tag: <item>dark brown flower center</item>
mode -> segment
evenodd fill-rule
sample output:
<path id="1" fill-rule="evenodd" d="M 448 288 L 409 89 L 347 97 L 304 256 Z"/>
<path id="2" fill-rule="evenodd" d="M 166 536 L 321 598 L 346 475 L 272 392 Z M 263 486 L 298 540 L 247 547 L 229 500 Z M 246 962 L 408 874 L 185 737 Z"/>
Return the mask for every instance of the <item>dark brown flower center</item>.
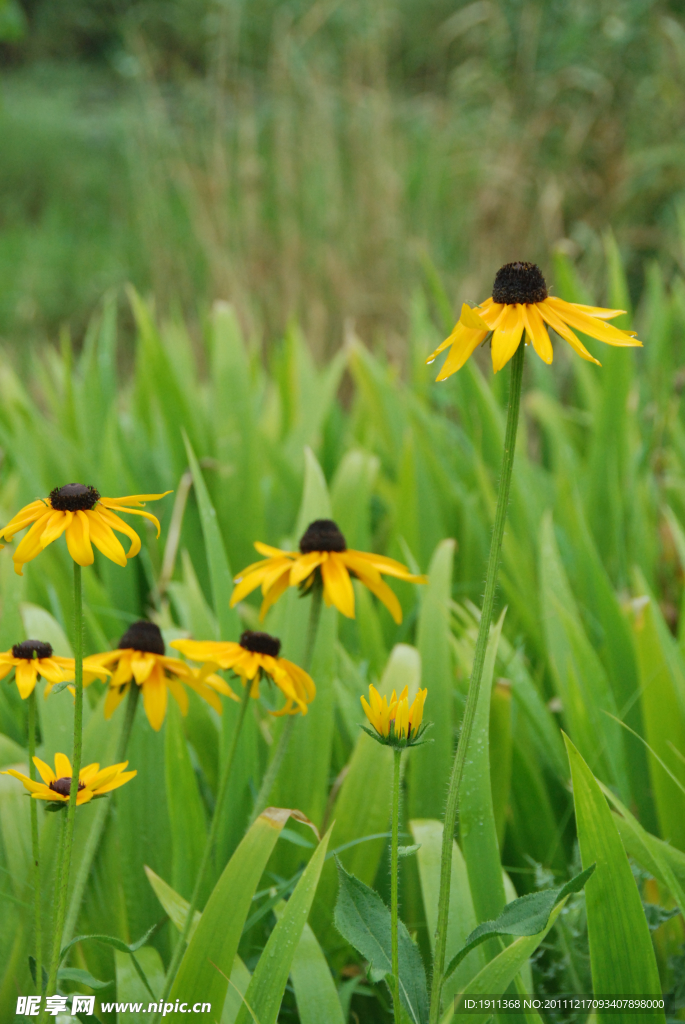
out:
<path id="1" fill-rule="evenodd" d="M 18 644 L 15 644 L 12 649 L 12 654 L 14 658 L 30 660 L 35 659 L 51 658 L 53 651 L 52 646 L 48 643 L 30 639 Z"/>
<path id="2" fill-rule="evenodd" d="M 304 554 L 316 551 L 323 551 L 342 552 L 346 550 L 346 542 L 344 536 L 335 522 L 327 519 L 321 519 L 311 522 L 301 539 L 299 545 L 300 551 Z"/>
<path id="3" fill-rule="evenodd" d="M 548 297 L 546 282 L 538 266 L 530 262 L 513 262 L 505 265 L 498 271 L 493 285 L 492 296 L 494 302 L 504 304 L 532 304 L 540 302 Z"/>
<path id="4" fill-rule="evenodd" d="M 71 483 L 55 489 L 50 493 L 49 499 L 53 509 L 63 511 L 92 510 L 100 498 L 100 494 L 94 487 L 76 483 Z"/>
<path id="5" fill-rule="evenodd" d="M 139 620 L 131 625 L 121 638 L 119 644 L 119 649 L 131 649 L 156 654 L 161 656 L 165 655 L 165 644 L 159 627 L 154 623 L 144 620 Z"/>
<path id="6" fill-rule="evenodd" d="M 275 658 L 279 656 L 281 645 L 281 641 L 267 633 L 263 632 L 247 630 L 242 633 L 239 643 L 244 648 L 252 652 L 271 656 Z"/>
<path id="7" fill-rule="evenodd" d="M 69 797 L 71 788 L 72 777 L 62 777 L 54 780 L 49 784 L 49 789 L 65 797 Z M 79 792 L 85 789 L 85 784 L 79 781 L 78 786 L 78 790 Z"/>

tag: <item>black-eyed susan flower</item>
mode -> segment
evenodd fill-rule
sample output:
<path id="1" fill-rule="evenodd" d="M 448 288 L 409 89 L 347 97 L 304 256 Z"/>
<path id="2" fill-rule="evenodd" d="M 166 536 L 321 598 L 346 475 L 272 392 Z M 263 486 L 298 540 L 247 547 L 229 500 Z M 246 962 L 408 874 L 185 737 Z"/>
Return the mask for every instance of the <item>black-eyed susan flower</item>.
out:
<path id="1" fill-rule="evenodd" d="M 266 558 L 247 567 L 233 580 L 236 585 L 231 598 L 232 607 L 261 584 L 263 599 L 260 614 L 261 619 L 289 586 L 298 586 L 307 591 L 319 578 L 323 586 L 323 597 L 327 606 L 333 605 L 348 618 L 355 617 L 355 602 L 351 576 L 358 578 L 388 609 L 398 625 L 402 620 L 401 607 L 395 594 L 382 579 L 382 573 L 413 583 L 427 583 L 427 577 L 413 574 L 399 562 L 384 556 L 347 549 L 345 538 L 335 522 L 324 519 L 311 522 L 300 541 L 299 552 L 284 551 L 256 541 L 254 547 Z"/>
<path id="2" fill-rule="evenodd" d="M 55 770 L 36 756 L 32 759 L 43 782 L 34 780 L 14 769 L 9 769 L 0 773 L 10 775 L 20 780 L 33 799 L 44 800 L 60 805 L 68 803 L 72 782 L 72 768 L 68 757 L 61 753 L 55 753 Z M 76 801 L 77 807 L 122 786 L 136 776 L 137 771 L 125 772 L 128 761 L 102 769 L 97 762 L 86 766 L 79 771 L 78 791 Z"/>
<path id="3" fill-rule="evenodd" d="M 38 499 L 25 506 L 0 532 L 0 538 L 9 541 L 27 526 L 31 527 L 18 545 L 13 555 L 15 571 L 22 576 L 23 565 L 35 558 L 50 544 L 64 534 L 69 552 L 74 561 L 81 566 L 90 566 L 94 562 L 93 545 L 112 561 L 123 566 L 140 551 L 141 541 L 135 530 L 114 512 L 122 512 L 142 516 L 153 522 L 159 536 L 160 524 L 156 517 L 139 509 L 147 501 L 160 499 L 169 493 L 136 495 L 118 498 L 101 497 L 95 487 L 72 483 L 53 490 L 47 499 Z M 114 531 L 124 534 L 131 540 L 129 551 L 125 552 Z"/>
<path id="4" fill-rule="evenodd" d="M 73 681 L 75 673 L 74 659 L 54 655 L 52 646 L 46 642 L 29 639 L 13 646 L 9 651 L 0 653 L 0 680 L 4 679 L 14 668 L 17 687 L 22 700 L 28 698 L 33 691 L 40 676 L 46 680 L 44 694 L 46 698 L 57 683 Z M 91 682 L 99 675 L 92 672 L 89 659 L 84 659 L 84 681 Z"/>
<path id="5" fill-rule="evenodd" d="M 104 709 L 104 718 L 109 719 L 133 683 L 141 689 L 145 711 L 149 722 L 154 730 L 159 731 L 165 718 L 169 690 L 177 702 L 184 716 L 188 712 L 188 697 L 184 687 L 190 687 L 221 715 L 222 709 L 219 693 L 238 700 L 231 688 L 218 676 L 210 673 L 201 678 L 181 659 L 165 656 L 165 644 L 159 627 L 154 623 L 142 620 L 132 624 L 122 637 L 116 650 L 90 656 L 87 660 L 94 677 L 97 670 L 111 676 Z"/>
<path id="6" fill-rule="evenodd" d="M 247 630 L 241 636 L 239 642 L 179 640 L 172 641 L 171 645 L 192 661 L 204 664 L 203 672 L 219 668 L 232 671 L 240 678 L 243 686 L 249 685 L 251 698 L 260 698 L 260 681 L 264 678 L 273 682 L 287 699 L 284 708 L 270 713 L 276 715 L 307 713 L 307 704 L 314 699 L 316 692 L 315 685 L 309 674 L 292 662 L 280 656 L 281 643 L 279 639 L 263 632 Z"/>
<path id="7" fill-rule="evenodd" d="M 602 365 L 590 353 L 575 334 L 575 330 L 612 346 L 642 346 L 634 332 L 621 330 L 605 322 L 625 312 L 569 302 L 549 295 L 545 280 L 537 265 L 527 262 L 517 262 L 504 265 L 496 274 L 491 297 L 473 309 L 464 303 L 459 320 L 449 337 L 428 357 L 427 362 L 432 363 L 438 354 L 450 346 L 450 351 L 437 379 L 442 381 L 459 370 L 478 346 L 492 333 L 491 352 L 494 373 L 498 372 L 515 354 L 525 330 L 526 340 L 545 363 L 552 364 L 553 351 L 549 333 L 550 327 L 584 359 Z"/>
<path id="8" fill-rule="evenodd" d="M 427 689 L 420 689 L 410 706 L 408 696 L 408 687 L 405 687 L 398 698 L 394 689 L 389 699 L 385 696 L 381 697 L 372 683 L 369 687 L 369 702 L 364 696 L 360 698 L 365 715 L 373 729 L 361 728 L 380 743 L 401 749 L 418 744 L 428 725 L 422 725 L 424 704 L 427 696 Z"/>

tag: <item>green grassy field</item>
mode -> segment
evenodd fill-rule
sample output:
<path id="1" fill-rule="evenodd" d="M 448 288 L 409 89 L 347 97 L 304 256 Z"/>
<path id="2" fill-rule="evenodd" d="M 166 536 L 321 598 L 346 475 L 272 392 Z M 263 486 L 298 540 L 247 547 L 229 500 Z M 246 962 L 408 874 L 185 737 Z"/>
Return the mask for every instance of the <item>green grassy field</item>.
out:
<path id="1" fill-rule="evenodd" d="M 391 581 L 403 614 L 400 626 L 357 580 L 355 619 L 324 609 L 310 666 L 318 694 L 296 726 L 269 802 L 307 815 L 324 841 L 296 819 L 250 825 L 253 806 L 283 730 L 269 686 L 247 709 L 200 908 L 205 908 L 170 998 L 210 999 L 217 1022 L 375 1023 L 393 1019 L 385 973 L 333 919 L 339 879 L 334 859 L 389 904 L 392 755 L 362 733 L 361 693 L 426 686 L 431 743 L 405 754 L 400 807 L 401 857 L 399 913 L 409 932 L 400 966 L 419 993 L 403 1020 L 427 1021 L 417 956 L 429 981 L 438 903 L 441 820 L 473 662 L 503 446 L 508 370 L 493 377 L 487 346 L 442 384 L 424 360 L 452 328 L 462 302 L 485 299 L 498 266 L 510 258 L 538 259 L 556 296 L 627 310 L 617 326 L 636 328 L 645 348 L 621 350 L 586 341 L 602 367 L 580 361 L 558 337 L 549 368 L 527 348 L 518 439 L 494 628 L 461 797 L 446 949 L 450 960 L 479 922 L 496 918 L 505 902 L 560 886 L 593 863 L 595 875 L 532 933 L 490 939 L 465 957 L 445 985 L 441 1021 L 471 1019 L 448 1011 L 455 992 L 682 993 L 685 973 L 685 437 L 682 412 L 685 323 L 681 198 L 685 161 L 680 140 L 685 33 L 676 4 L 636 3 L 415 5 L 207 6 L 128 4 L 116 16 L 75 2 L 59 14 L 35 3 L 23 37 L 3 44 L 0 120 L 0 513 L 3 525 L 27 503 L 74 479 L 110 495 L 174 492 L 150 507 L 162 520 L 161 538 L 141 519 L 142 552 L 123 569 L 100 555 L 84 573 L 85 654 L 108 651 L 141 616 L 158 623 L 168 644 L 180 637 L 234 640 L 260 623 L 255 595 L 229 608 L 233 575 L 255 560 L 254 541 L 292 550 L 312 519 L 334 518 L 351 548 L 385 554 L 428 576 L 427 586 Z M 240 708 L 224 698 L 222 716 L 191 692 L 186 717 L 172 699 L 159 733 L 138 706 L 126 757 L 139 775 L 106 802 L 78 809 L 65 936 L 114 936 L 77 942 L 66 956 L 60 990 L 96 994 L 102 1024 L 136 1024 L 150 1017 L 101 1005 L 159 998 L 199 870 Z M 29 802 L 15 778 L 0 776 L 0 1020 L 14 1020 L 17 996 L 33 992 L 29 959 L 35 953 Z M 70 657 L 74 643 L 71 557 L 61 539 L 15 576 L 10 547 L 0 554 L 0 652 L 30 636 Z M 27 766 L 28 707 L 10 675 L 0 683 L 0 768 Z M 84 757 L 110 764 L 123 726 L 123 706 L 105 721 L 106 684 L 94 682 L 85 693 Z M 309 599 L 291 588 L 269 612 L 264 625 L 295 663 L 305 659 Z M 72 751 L 73 700 L 67 689 L 44 700 L 38 687 L 39 757 Z M 58 814 L 39 813 L 44 962 L 58 887 Z M 546 1022 L 610 1018 L 539 1011 Z M 613 1015 L 636 1024 L 664 1015 Z"/>

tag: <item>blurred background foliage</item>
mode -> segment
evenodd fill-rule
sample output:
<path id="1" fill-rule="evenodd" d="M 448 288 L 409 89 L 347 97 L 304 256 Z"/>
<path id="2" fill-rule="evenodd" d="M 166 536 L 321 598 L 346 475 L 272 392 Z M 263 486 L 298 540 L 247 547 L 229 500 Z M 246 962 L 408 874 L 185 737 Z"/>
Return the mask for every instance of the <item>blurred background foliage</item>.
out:
<path id="1" fill-rule="evenodd" d="M 601 231 L 610 222 L 624 253 L 631 295 L 638 300 L 650 261 L 659 260 L 668 278 L 684 263 L 681 204 L 685 179 L 685 24 L 680 3 L 661 0 L 578 0 L 572 4 L 531 0 L 431 0 L 243 2 L 236 0 L 124 0 L 4 0 L 0 6 L 0 137 L 0 337 L 12 343 L 55 336 L 66 321 L 81 337 L 92 308 L 106 288 L 130 280 L 165 312 L 179 306 L 197 326 L 215 297 L 233 302 L 247 331 L 271 342 L 297 316 L 317 353 L 337 349 L 346 320 L 402 355 L 413 293 L 425 280 L 427 261 L 437 267 L 451 293 L 475 299 L 489 286 L 494 267 L 511 258 L 535 258 L 549 271 L 549 253 L 560 247 L 593 282 L 603 281 Z"/>

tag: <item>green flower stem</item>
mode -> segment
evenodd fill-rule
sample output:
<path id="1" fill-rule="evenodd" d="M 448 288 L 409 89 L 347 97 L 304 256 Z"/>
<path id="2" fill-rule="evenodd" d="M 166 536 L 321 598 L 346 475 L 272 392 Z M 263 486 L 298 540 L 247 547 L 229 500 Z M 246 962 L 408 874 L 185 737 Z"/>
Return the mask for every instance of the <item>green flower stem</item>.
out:
<path id="1" fill-rule="evenodd" d="M 272 789 L 286 754 L 295 725 L 297 715 L 292 715 L 287 717 L 282 729 L 275 752 L 264 776 L 250 819 L 251 825 L 268 804 Z M 323 587 L 317 580 L 313 586 L 305 647 L 302 663 L 303 671 L 310 672 L 322 607 Z"/>
<path id="2" fill-rule="evenodd" d="M 456 823 L 459 794 L 465 760 L 470 741 L 478 699 L 486 650 L 493 613 L 500 558 L 509 497 L 517 431 L 525 347 L 523 339 L 511 361 L 511 372 L 505 441 L 499 490 L 487 569 L 483 604 L 470 682 L 459 741 L 455 755 L 450 779 L 445 813 L 441 859 L 441 869 L 429 1023 L 438 1024 L 445 957 L 451 874 L 452 846 Z"/>
<path id="3" fill-rule="evenodd" d="M 75 880 L 63 931 L 63 942 L 68 942 L 73 936 L 89 875 L 103 834 L 110 808 L 111 798 L 99 800 L 93 812 L 94 817 Z M 127 697 L 124 722 L 121 730 L 113 763 L 118 764 L 125 760 L 141 688 L 132 680 Z"/>
<path id="4" fill-rule="evenodd" d="M 74 561 L 74 634 L 75 680 L 74 733 L 72 762 L 72 779 L 64 829 L 64 845 L 63 860 L 60 873 L 57 878 L 58 890 L 58 900 L 54 923 L 53 944 L 47 990 L 48 995 L 55 994 L 67 900 L 72 847 L 73 841 L 78 783 L 82 754 L 83 694 L 83 626 L 82 587 L 81 567 Z M 41 1022 L 45 1019 L 46 1010 L 41 1012 Z"/>
<path id="5" fill-rule="evenodd" d="M 249 680 L 244 687 L 239 715 L 221 777 L 211 824 L 201 864 L 198 872 L 181 936 L 175 948 L 166 976 L 164 988 L 159 1005 L 163 1006 L 167 999 L 185 949 L 191 927 L 208 870 L 214 854 L 214 850 L 219 823 L 222 819 L 222 810 L 228 788 L 232 768 L 237 750 L 239 737 L 249 703 L 251 686 Z M 160 1014 L 156 1013 L 151 1024 L 156 1024 Z"/>
<path id="6" fill-rule="evenodd" d="M 37 800 L 31 799 L 30 804 L 32 851 L 34 866 L 34 896 L 35 918 L 34 934 L 36 969 L 36 989 L 38 994 L 42 995 L 42 931 L 41 908 L 41 893 L 39 855 L 38 813 Z M 36 769 L 33 759 L 35 755 L 36 743 L 36 693 L 34 688 L 28 699 L 28 735 L 29 775 L 32 780 L 36 782 Z"/>
<path id="7" fill-rule="evenodd" d="M 402 750 L 395 748 L 393 752 L 394 758 L 394 769 L 392 799 L 392 828 L 391 851 L 391 954 L 393 979 L 392 994 L 395 1024 L 401 1024 L 400 982 L 399 976 L 398 935 L 398 842 L 399 820 L 400 786 L 400 773 Z"/>

